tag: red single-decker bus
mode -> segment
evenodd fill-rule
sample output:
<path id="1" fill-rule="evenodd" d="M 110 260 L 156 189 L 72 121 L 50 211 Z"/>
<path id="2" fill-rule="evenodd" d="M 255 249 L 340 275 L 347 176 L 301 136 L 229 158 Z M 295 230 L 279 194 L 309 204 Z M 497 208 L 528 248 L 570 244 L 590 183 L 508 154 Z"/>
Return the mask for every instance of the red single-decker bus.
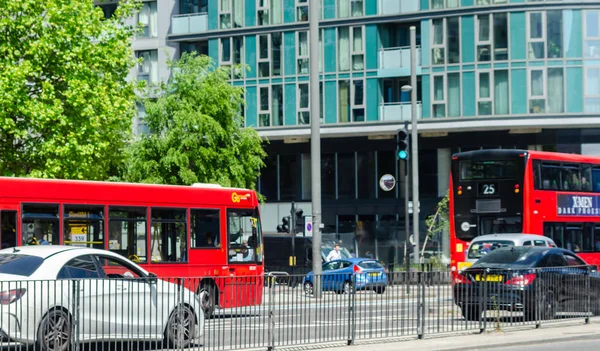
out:
<path id="1" fill-rule="evenodd" d="M 262 304 L 263 246 L 257 194 L 252 190 L 228 188 L 210 184 L 195 184 L 191 186 L 179 186 L 102 182 L 0 177 L 0 240 L 2 248 L 34 244 L 73 245 L 105 249 L 121 254 L 162 278 L 182 277 L 189 288 L 199 294 L 206 316 L 210 316 L 216 307 L 229 308 Z"/>

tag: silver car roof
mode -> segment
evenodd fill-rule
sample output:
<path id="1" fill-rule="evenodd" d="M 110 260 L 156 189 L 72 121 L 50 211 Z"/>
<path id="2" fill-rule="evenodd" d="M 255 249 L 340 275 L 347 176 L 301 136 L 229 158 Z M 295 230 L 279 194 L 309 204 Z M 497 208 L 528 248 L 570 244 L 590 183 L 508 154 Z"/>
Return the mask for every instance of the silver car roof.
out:
<path id="1" fill-rule="evenodd" d="M 504 233 L 500 234 L 490 234 L 479 236 L 473 239 L 472 242 L 473 243 L 480 241 L 495 240 L 507 240 L 519 242 L 521 243 L 528 240 L 541 240 L 548 241 L 554 243 L 552 239 L 541 235 L 520 233 Z"/>

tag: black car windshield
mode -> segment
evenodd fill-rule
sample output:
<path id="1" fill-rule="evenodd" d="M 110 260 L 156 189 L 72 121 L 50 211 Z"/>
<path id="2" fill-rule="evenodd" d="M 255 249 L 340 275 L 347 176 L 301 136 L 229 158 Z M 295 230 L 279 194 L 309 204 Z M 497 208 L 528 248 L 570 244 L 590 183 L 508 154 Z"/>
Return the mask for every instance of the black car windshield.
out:
<path id="1" fill-rule="evenodd" d="M 468 259 L 479 259 L 484 256 L 496 249 L 504 247 L 511 247 L 515 245 L 512 241 L 504 240 L 486 240 L 484 241 L 480 241 L 472 243 L 469 248 L 468 255 Z"/>
<path id="2" fill-rule="evenodd" d="M 43 263 L 44 259 L 40 257 L 27 255 L 5 254 L 0 254 L 0 273 L 5 274 L 17 275 L 24 276 L 29 276 L 35 272 L 40 266 Z"/>
<path id="3" fill-rule="evenodd" d="M 484 256 L 472 265 L 472 268 L 509 268 L 513 267 L 517 268 L 534 267 L 543 251 L 537 250 L 534 251 L 526 247 L 513 247 L 511 248 L 500 248 Z"/>

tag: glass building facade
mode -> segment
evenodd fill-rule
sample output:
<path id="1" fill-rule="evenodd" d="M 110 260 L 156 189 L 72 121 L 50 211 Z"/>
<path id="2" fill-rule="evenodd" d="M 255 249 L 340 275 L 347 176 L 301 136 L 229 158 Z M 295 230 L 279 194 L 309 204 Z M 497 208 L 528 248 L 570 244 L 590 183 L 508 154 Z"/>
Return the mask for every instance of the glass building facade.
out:
<path id="1" fill-rule="evenodd" d="M 267 198 L 263 213 L 264 230 L 273 232 L 294 201 L 310 214 L 310 160 L 309 61 L 319 58 L 322 132 L 322 190 L 324 231 L 356 248 L 361 255 L 372 254 L 388 262 L 393 247 L 404 242 L 404 169 L 395 159 L 396 131 L 412 116 L 410 94 L 402 91 L 400 87 L 410 84 L 409 28 L 415 25 L 417 34 L 417 115 L 419 120 L 421 219 L 434 212 L 436 202 L 447 192 L 450 155 L 454 152 L 482 148 L 523 148 L 599 154 L 600 126 L 600 1 L 522 0 L 321 0 L 319 54 L 309 53 L 309 0 L 161 0 L 158 9 L 148 1 L 138 21 L 148 27 L 143 35 L 152 37 L 156 32 L 175 53 L 194 51 L 208 55 L 222 66 L 246 65 L 249 69 L 232 69 L 231 83 L 246 88 L 244 114 L 247 127 L 257 128 L 261 136 L 269 139 L 267 165 L 259 179 L 259 189 Z M 161 54 L 141 49 L 137 55 L 151 60 L 138 68 L 137 75 L 143 79 L 153 80 L 163 71 Z M 384 191 L 378 184 L 383 174 L 393 174 L 398 182 L 392 191 Z"/>

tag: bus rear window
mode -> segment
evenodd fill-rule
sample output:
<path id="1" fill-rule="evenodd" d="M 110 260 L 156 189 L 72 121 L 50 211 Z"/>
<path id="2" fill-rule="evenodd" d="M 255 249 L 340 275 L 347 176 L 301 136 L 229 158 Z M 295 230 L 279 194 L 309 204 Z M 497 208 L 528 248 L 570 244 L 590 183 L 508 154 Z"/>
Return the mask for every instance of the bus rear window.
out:
<path id="1" fill-rule="evenodd" d="M 518 169 L 516 160 L 482 160 L 478 161 L 470 160 L 460 161 L 460 178 L 465 181 L 472 180 L 508 179 L 513 179 L 517 177 Z"/>

